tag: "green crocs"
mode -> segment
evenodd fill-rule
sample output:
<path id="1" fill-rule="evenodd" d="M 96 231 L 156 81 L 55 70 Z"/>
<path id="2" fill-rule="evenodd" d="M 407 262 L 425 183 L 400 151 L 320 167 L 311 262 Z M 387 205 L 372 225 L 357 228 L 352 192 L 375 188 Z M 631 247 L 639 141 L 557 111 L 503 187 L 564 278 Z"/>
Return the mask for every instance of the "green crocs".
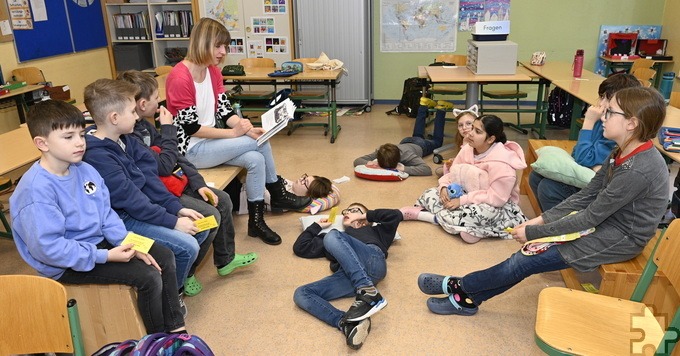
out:
<path id="1" fill-rule="evenodd" d="M 243 267 L 249 265 L 253 263 L 257 260 L 258 256 L 256 253 L 252 252 L 244 255 L 239 254 L 235 254 L 234 259 L 230 263 L 223 267 L 217 269 L 219 276 L 225 276 L 233 272 L 236 268 Z"/>
<path id="2" fill-rule="evenodd" d="M 184 287 L 184 294 L 189 297 L 191 297 L 195 296 L 201 292 L 203 288 L 201 284 L 198 280 L 195 275 L 192 275 L 185 280 Z"/>

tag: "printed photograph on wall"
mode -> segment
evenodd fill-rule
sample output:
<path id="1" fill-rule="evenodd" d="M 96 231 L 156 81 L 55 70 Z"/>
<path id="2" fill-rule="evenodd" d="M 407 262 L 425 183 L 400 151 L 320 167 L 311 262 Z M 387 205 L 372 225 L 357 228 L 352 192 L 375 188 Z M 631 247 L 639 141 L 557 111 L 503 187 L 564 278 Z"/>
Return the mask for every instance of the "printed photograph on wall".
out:
<path id="1" fill-rule="evenodd" d="M 275 22 L 273 17 L 251 17 L 251 21 L 253 33 L 258 34 L 272 34 L 276 33 L 275 30 Z"/>
<path id="2" fill-rule="evenodd" d="M 236 37 L 232 38 L 230 43 L 228 46 L 228 53 L 233 54 L 244 54 L 245 52 L 244 38 L 240 37 Z"/>
<path id="3" fill-rule="evenodd" d="M 380 48 L 382 52 L 454 52 L 456 48 L 458 11 L 459 0 L 425 0 L 413 1 L 393 0 L 381 0 L 380 7 L 380 30 Z"/>
<path id="4" fill-rule="evenodd" d="M 288 5 L 289 0 L 264 0 L 264 13 L 269 14 L 283 14 L 287 13 Z"/>
<path id="5" fill-rule="evenodd" d="M 263 57 L 264 52 L 263 41 L 261 40 L 248 40 L 248 57 L 255 58 L 259 57 Z"/>
<path id="6" fill-rule="evenodd" d="M 509 20 L 510 10 L 510 0 L 460 0 L 459 19 L 459 31 L 472 31 L 476 22 L 485 21 L 505 21 Z"/>
<path id="7" fill-rule="evenodd" d="M 288 46 L 287 37 L 265 37 L 265 51 L 268 53 L 288 53 Z"/>

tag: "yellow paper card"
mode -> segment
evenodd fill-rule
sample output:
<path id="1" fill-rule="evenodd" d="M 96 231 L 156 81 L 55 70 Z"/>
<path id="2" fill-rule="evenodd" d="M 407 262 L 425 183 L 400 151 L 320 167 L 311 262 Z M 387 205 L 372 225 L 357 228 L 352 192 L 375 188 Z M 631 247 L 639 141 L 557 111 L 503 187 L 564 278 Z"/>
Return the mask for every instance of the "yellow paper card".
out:
<path id="1" fill-rule="evenodd" d="M 333 224 L 336 217 L 338 208 L 337 206 L 331 209 L 328 219 L 328 222 L 332 224 L 332 222 Z"/>
<path id="2" fill-rule="evenodd" d="M 130 244 L 134 244 L 133 249 L 143 253 L 147 253 L 155 241 L 149 238 L 132 232 L 128 232 L 127 236 L 125 238 L 120 245 Z"/>
<path id="3" fill-rule="evenodd" d="M 207 194 L 208 203 L 213 206 L 215 206 L 215 201 L 212 194 Z"/>
<path id="4" fill-rule="evenodd" d="M 218 226 L 217 222 L 214 216 L 208 216 L 198 220 L 194 221 L 195 225 L 199 228 L 199 232 L 207 230 L 214 228 Z"/>

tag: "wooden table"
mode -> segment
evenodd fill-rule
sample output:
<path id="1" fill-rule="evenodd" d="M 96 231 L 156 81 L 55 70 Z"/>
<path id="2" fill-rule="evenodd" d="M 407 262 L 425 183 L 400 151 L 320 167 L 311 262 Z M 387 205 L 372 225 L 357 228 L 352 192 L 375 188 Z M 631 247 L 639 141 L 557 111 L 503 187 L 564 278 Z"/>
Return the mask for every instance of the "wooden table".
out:
<path id="1" fill-rule="evenodd" d="M 20 88 L 14 89 L 8 93 L 0 96 L 0 100 L 13 98 L 15 101 L 20 120 L 20 123 L 25 123 L 25 113 L 24 108 L 26 107 L 26 103 L 24 98 L 24 94 L 38 90 L 43 89 L 45 85 L 34 84 L 36 85 L 27 85 Z"/>
<path id="2" fill-rule="evenodd" d="M 337 121 L 336 87 L 344 71 L 340 69 L 334 70 L 307 70 L 289 77 L 270 77 L 267 75 L 275 70 L 272 68 L 261 68 L 255 67 L 245 69 L 246 74 L 243 76 L 223 76 L 225 84 L 256 85 L 267 85 L 271 86 L 286 85 L 322 85 L 328 87 L 330 95 L 330 142 L 334 143 L 341 128 Z"/>
<path id="3" fill-rule="evenodd" d="M 672 106 L 667 106 L 666 116 L 664 121 L 663 126 L 671 127 L 680 128 L 680 109 Z M 676 162 L 680 162 L 680 153 L 666 151 L 660 143 L 659 143 L 658 136 L 653 139 L 655 147 L 662 153 L 669 158 Z"/>
<path id="4" fill-rule="evenodd" d="M 578 123 L 585 104 L 593 105 L 597 103 L 599 99 L 598 90 L 600 84 L 605 78 L 593 72 L 583 70 L 581 78 L 574 78 L 571 63 L 561 62 L 547 62 L 541 66 L 535 66 L 525 62 L 520 63 L 529 70 L 545 79 L 554 85 L 564 90 L 575 98 L 572 109 L 572 114 L 569 138 L 571 140 L 577 140 L 580 128 Z"/>
<path id="5" fill-rule="evenodd" d="M 632 65 L 635 60 L 627 59 L 616 59 L 609 57 L 604 56 L 600 56 L 600 59 L 604 60 L 605 64 L 605 74 L 615 73 L 615 69 L 619 68 L 629 72 Z M 673 60 L 655 60 L 650 58 L 654 63 L 651 67 L 656 71 L 656 75 L 654 81 L 654 87 L 659 89 L 659 85 L 662 74 L 663 65 L 666 63 L 673 63 Z"/>
<path id="6" fill-rule="evenodd" d="M 472 72 L 467 67 L 459 66 L 452 67 L 444 66 L 418 66 L 418 73 L 419 77 L 426 73 L 428 78 L 431 83 L 451 84 L 452 83 L 466 83 L 466 109 L 478 103 L 479 97 L 479 87 L 480 83 L 489 84 L 499 83 L 508 84 L 534 84 L 538 85 L 536 105 L 536 109 L 520 109 L 511 112 L 527 112 L 536 114 L 535 123 L 528 125 L 521 125 L 521 127 L 527 127 L 537 132 L 540 138 L 544 138 L 545 128 L 541 123 L 547 120 L 547 107 L 546 96 L 544 96 L 544 88 L 548 82 L 531 71 L 519 65 L 515 74 L 499 75 L 479 75 Z M 509 110 L 503 109 L 488 109 L 483 112 L 509 112 Z"/>

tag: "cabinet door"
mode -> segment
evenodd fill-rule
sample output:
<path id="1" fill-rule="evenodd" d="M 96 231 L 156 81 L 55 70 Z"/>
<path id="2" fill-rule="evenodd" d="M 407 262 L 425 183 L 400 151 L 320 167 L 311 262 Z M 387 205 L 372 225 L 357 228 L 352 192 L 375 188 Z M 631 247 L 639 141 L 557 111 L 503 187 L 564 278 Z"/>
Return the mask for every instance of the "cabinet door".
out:
<path id="1" fill-rule="evenodd" d="M 282 63 L 293 58 L 292 32 L 291 19 L 291 0 L 201 0 L 200 7 L 201 16 L 211 17 L 221 21 L 230 32 L 232 38 L 232 42 L 228 49 L 229 53 L 225 64 L 236 64 L 240 59 L 248 57 L 258 57 L 273 58 L 278 67 Z"/>

